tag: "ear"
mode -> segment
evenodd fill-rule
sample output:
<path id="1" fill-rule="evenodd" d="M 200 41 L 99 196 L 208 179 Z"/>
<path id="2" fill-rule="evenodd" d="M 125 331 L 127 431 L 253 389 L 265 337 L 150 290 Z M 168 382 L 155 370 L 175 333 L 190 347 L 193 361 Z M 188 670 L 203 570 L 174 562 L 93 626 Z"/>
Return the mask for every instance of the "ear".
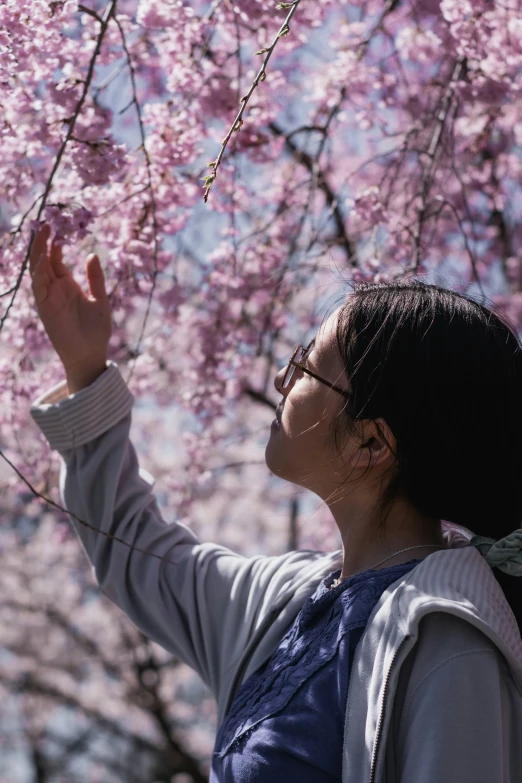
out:
<path id="1" fill-rule="evenodd" d="M 351 460 L 354 468 L 363 468 L 379 466 L 387 468 L 396 461 L 396 439 L 384 419 L 379 418 L 374 420 L 363 420 L 357 421 L 358 445 L 354 451 Z"/>

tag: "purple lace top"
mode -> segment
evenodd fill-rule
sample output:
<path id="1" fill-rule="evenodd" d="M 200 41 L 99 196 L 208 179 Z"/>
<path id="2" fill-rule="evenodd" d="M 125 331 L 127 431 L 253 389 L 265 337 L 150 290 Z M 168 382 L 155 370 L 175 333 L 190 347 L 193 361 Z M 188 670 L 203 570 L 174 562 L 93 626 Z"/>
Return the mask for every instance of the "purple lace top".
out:
<path id="1" fill-rule="evenodd" d="M 356 647 L 362 635 L 369 617 L 384 590 L 415 567 L 420 560 L 413 560 L 407 563 L 379 570 L 369 570 L 349 578 L 330 591 L 329 586 L 340 574 L 339 570 L 324 578 L 313 595 L 307 600 L 270 660 L 248 678 L 240 688 L 217 735 L 209 783 L 287 783 L 292 780 L 304 783 L 340 783 L 342 772 L 342 751 L 346 704 L 350 671 Z"/>

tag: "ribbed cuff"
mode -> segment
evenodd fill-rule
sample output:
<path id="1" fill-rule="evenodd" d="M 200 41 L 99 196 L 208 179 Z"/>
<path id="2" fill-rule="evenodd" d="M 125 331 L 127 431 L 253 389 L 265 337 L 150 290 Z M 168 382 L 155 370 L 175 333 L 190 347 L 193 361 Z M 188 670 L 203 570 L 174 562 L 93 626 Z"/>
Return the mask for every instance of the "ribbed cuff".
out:
<path id="1" fill-rule="evenodd" d="M 116 424 L 129 414 L 134 404 L 134 397 L 128 388 L 115 363 L 108 361 L 107 368 L 92 384 L 68 397 L 67 381 L 61 382 L 37 398 L 32 405 L 30 411 L 31 416 L 43 433 L 50 445 L 51 449 L 61 452 L 84 445 L 98 437 Z"/>

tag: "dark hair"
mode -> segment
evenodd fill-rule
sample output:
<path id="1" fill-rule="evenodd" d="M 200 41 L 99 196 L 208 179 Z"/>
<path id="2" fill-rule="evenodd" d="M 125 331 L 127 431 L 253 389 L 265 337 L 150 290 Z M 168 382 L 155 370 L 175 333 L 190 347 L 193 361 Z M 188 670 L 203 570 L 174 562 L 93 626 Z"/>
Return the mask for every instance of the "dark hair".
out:
<path id="1" fill-rule="evenodd" d="M 405 497 L 424 515 L 463 525 L 476 534 L 500 539 L 521 526 L 522 514 L 522 348 L 514 328 L 505 317 L 468 296 L 414 279 L 388 283 L 356 284 L 340 310 L 337 326 L 337 345 L 347 373 L 351 395 L 334 421 L 332 433 L 336 446 L 343 434 L 357 432 L 357 420 L 383 418 L 396 438 L 396 465 L 375 511 L 383 525 L 396 497 Z M 522 630 L 522 580 L 493 570 Z"/>

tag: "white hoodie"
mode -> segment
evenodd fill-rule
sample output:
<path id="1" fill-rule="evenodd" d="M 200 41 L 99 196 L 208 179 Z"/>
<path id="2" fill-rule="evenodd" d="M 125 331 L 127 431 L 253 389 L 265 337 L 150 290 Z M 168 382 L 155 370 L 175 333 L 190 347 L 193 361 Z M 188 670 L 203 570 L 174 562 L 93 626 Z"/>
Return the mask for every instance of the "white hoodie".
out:
<path id="1" fill-rule="evenodd" d="M 194 668 L 215 695 L 220 725 L 240 685 L 271 656 L 291 623 L 324 576 L 342 565 L 342 553 L 294 552 L 278 557 L 244 557 L 218 545 L 201 543 L 187 526 L 163 521 L 152 492 L 153 478 L 140 469 L 129 435 L 133 398 L 114 363 L 108 361 L 106 370 L 92 385 L 69 397 L 63 382 L 36 399 L 30 413 L 50 443 L 63 457 L 60 485 L 62 501 L 77 518 L 72 520 L 103 592 L 123 610 L 141 631 Z M 370 618 L 352 665 L 345 721 L 342 783 L 522 783 L 522 643 L 515 619 L 489 566 L 475 548 L 468 546 L 466 534 L 449 526 L 444 533 L 448 549 L 433 553 L 384 593 Z M 156 556 L 145 555 L 116 540 L 97 534 L 98 529 Z"/>

